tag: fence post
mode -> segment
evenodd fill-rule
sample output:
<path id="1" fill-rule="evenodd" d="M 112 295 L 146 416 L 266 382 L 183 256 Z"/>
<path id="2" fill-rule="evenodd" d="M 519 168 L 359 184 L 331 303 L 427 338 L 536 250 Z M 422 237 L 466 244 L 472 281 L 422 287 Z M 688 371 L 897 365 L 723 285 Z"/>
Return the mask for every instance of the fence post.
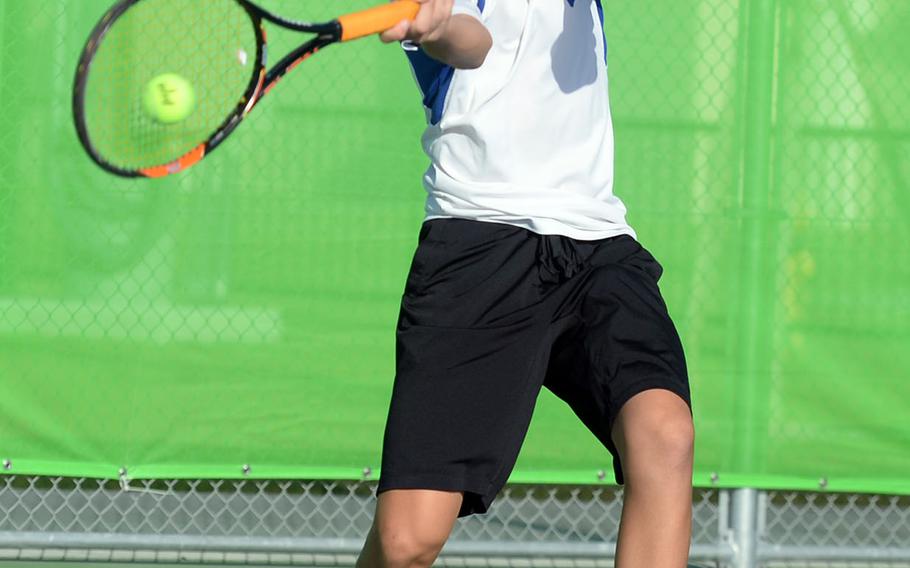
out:
<path id="1" fill-rule="evenodd" d="M 740 473 L 751 473 L 759 470 L 765 451 L 769 410 L 769 384 L 772 361 L 776 274 L 773 242 L 777 233 L 773 211 L 777 210 L 772 172 L 773 140 L 773 117 L 778 0 L 751 0 L 742 4 L 740 27 L 738 134 L 742 172 L 739 203 L 740 227 L 739 296 L 736 317 L 740 324 L 735 375 L 738 382 L 735 401 L 736 418 L 733 436 L 738 449 L 735 457 L 735 469 Z"/>
<path id="2" fill-rule="evenodd" d="M 751 488 L 741 488 L 733 491 L 733 495 L 731 515 L 732 519 L 732 544 L 734 552 L 733 563 L 733 568 L 756 568 L 757 552 L 758 510 L 758 490 Z"/>

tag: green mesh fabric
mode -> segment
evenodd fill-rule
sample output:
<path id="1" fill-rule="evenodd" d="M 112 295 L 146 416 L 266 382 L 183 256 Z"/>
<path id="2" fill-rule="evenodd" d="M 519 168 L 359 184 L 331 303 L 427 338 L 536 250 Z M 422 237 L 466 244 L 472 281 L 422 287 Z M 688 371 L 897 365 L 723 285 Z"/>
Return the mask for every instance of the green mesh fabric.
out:
<path id="1" fill-rule="evenodd" d="M 377 468 L 394 369 L 394 331 L 400 297 L 422 217 L 424 157 L 418 141 L 426 122 L 417 88 L 400 48 L 369 40 L 329 48 L 287 76 L 216 153 L 199 166 L 163 180 L 122 180 L 99 169 L 80 149 L 70 115 L 72 77 L 83 42 L 110 0 L 0 0 L 0 407 L 0 459 L 11 460 L 10 472 L 115 476 L 122 466 L 134 476 L 234 477 L 249 463 L 251 476 L 359 476 L 365 467 Z M 630 223 L 666 270 L 660 284 L 687 351 L 696 425 L 696 481 L 700 484 L 819 488 L 910 493 L 910 348 L 910 4 L 905 0 L 653 0 L 604 3 L 616 145 L 615 191 L 628 205 Z M 562 403 L 543 393 L 514 476 L 524 481 L 598 482 L 597 470 L 611 471 L 608 455 Z M 322 21 L 371 4 L 371 0 L 263 0 L 264 7 L 294 19 Z M 300 34 L 275 30 L 268 41 L 275 60 L 299 43 Z"/>

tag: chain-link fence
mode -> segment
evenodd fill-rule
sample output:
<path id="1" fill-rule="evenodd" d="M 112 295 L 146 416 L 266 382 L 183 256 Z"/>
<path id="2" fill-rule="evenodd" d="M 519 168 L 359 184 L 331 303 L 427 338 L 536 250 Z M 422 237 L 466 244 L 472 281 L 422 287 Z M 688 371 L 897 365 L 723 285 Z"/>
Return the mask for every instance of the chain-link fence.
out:
<path id="1" fill-rule="evenodd" d="M 177 480 L 165 481 L 102 481 L 85 479 L 4 477 L 0 486 L 0 559 L 33 560 L 91 560 L 100 562 L 225 563 L 303 565 L 351 565 L 372 522 L 374 482 Z M 694 497 L 692 559 L 708 566 L 750 567 L 755 566 L 801 566 L 808 562 L 858 566 L 910 566 L 910 498 L 893 496 L 741 490 L 697 490 Z M 622 490 L 612 486 L 560 486 L 508 485 L 488 514 L 460 520 L 445 550 L 441 565 L 480 564 L 610 566 L 622 504 Z"/>

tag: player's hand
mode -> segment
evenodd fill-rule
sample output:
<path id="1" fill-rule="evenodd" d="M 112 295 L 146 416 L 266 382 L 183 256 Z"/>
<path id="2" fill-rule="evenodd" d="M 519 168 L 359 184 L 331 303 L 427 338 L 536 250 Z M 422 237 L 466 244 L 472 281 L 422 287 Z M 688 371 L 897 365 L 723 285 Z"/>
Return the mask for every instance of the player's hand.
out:
<path id="1" fill-rule="evenodd" d="M 384 43 L 398 42 L 407 40 L 416 43 L 432 42 L 442 36 L 451 17 L 454 0 L 417 0 L 421 5 L 419 13 L 413 21 L 404 20 L 393 28 L 381 34 L 380 38 Z"/>

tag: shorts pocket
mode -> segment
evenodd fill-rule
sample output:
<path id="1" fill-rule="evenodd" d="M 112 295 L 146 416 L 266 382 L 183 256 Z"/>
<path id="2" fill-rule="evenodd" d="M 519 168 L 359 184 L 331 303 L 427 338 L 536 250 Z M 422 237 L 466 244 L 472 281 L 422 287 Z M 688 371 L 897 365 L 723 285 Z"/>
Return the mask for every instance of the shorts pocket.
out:
<path id="1" fill-rule="evenodd" d="M 639 245 L 640 249 L 628 257 L 624 262 L 631 265 L 647 274 L 656 284 L 663 275 L 663 267 L 651 254 L 647 249 Z"/>

